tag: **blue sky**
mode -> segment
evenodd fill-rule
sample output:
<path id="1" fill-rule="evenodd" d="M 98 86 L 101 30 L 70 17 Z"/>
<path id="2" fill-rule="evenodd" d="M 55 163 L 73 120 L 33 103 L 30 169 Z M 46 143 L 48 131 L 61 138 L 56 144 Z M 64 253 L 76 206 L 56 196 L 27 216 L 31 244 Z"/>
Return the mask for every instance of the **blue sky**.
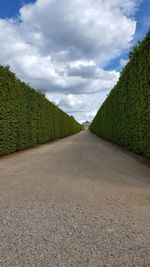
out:
<path id="1" fill-rule="evenodd" d="M 34 1 L 26 0 L 0 0 L 0 64 L 5 65 L 10 65 L 11 70 L 16 73 L 17 77 L 31 85 L 33 87 L 46 92 L 46 97 L 57 104 L 65 111 L 80 121 L 91 120 L 111 90 L 118 80 L 122 67 L 126 64 L 129 51 L 137 42 L 143 39 L 150 27 L 150 0 L 104 0 L 79 0 L 38 0 Z M 18 17 L 20 10 L 20 19 Z M 29 2 L 32 5 L 28 6 Z"/>
<path id="2" fill-rule="evenodd" d="M 5 17 L 10 18 L 16 16 L 17 16 L 18 12 L 20 8 L 21 7 L 25 4 L 31 3 L 35 1 L 27 0 L 12 0 L 14 1 L 8 0 L 1 0 L 0 3 L 0 17 L 3 18 L 7 18 Z"/>
<path id="3" fill-rule="evenodd" d="M 142 40 L 147 32 L 150 28 L 150 2 L 149 0 L 145 0 L 143 1 L 142 1 L 141 5 L 140 5 L 135 17 L 136 17 L 137 23 L 137 27 L 135 37 L 136 42 L 138 40 Z"/>

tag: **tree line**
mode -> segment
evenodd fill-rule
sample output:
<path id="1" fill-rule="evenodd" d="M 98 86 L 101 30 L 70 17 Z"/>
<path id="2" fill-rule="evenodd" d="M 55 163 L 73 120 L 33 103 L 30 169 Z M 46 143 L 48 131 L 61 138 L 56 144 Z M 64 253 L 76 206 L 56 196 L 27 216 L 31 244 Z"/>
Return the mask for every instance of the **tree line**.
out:
<path id="1" fill-rule="evenodd" d="M 28 85 L 16 78 L 15 74 L 10 71 L 8 67 L 0 66 L 0 156 L 8 154 L 16 151 L 25 149 L 34 146 L 38 144 L 42 144 L 53 140 L 71 135 L 76 133 L 81 130 L 81 125 L 71 116 L 67 114 L 54 104 L 46 99 L 42 93 L 35 90 Z"/>
<path id="2" fill-rule="evenodd" d="M 110 141 L 121 145 L 128 149 L 140 154 L 150 157 L 150 30 L 144 40 L 135 47 L 129 56 L 129 62 L 122 71 L 118 82 L 111 91 L 103 104 L 97 113 L 90 126 L 90 130 L 103 138 Z"/>

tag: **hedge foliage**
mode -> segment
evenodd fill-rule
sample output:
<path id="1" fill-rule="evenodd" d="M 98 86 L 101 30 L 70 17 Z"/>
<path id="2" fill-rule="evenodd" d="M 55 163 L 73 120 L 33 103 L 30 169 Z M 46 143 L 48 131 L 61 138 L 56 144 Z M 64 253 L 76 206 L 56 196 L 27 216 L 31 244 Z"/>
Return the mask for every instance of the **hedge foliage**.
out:
<path id="1" fill-rule="evenodd" d="M 42 93 L 36 91 L 23 82 L 17 79 L 15 75 L 11 72 L 10 72 L 8 67 L 0 66 L 0 155 L 4 155 L 18 150 L 22 150 L 38 144 L 49 142 L 51 140 L 68 136 L 78 132 L 81 130 L 81 126 L 75 119 L 64 112 L 52 103 L 47 100 Z"/>
<path id="2" fill-rule="evenodd" d="M 129 58 L 129 62 L 126 66 L 122 71 L 120 78 L 116 86 L 112 90 L 103 104 L 99 110 L 93 121 L 91 125 L 90 130 L 103 138 L 112 142 L 122 145 L 128 149 L 140 154 L 144 154 L 146 156 L 150 157 L 150 32 L 148 32 L 146 38 L 139 44 L 133 50 L 130 54 Z"/>

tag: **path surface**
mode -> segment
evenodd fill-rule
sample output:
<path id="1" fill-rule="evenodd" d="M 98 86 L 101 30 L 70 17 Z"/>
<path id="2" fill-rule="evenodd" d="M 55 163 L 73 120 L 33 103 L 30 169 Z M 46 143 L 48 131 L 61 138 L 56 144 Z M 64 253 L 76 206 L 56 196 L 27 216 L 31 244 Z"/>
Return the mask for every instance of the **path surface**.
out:
<path id="1" fill-rule="evenodd" d="M 88 132 L 82 132 L 74 136 L 32 149 L 7 156 L 0 159 L 0 266 L 7 267 L 37 266 L 42 267 L 49 266 L 54 267 L 58 266 L 63 267 L 103 267 L 120 266 L 131 267 L 150 267 L 150 169 L 147 162 L 142 158 L 124 150 L 115 145 L 106 142 Z"/>

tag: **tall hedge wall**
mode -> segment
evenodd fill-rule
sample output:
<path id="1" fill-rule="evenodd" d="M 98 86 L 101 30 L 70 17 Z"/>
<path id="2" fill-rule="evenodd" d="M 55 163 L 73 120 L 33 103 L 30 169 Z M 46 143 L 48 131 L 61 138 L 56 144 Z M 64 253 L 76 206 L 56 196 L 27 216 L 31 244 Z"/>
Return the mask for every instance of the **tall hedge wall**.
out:
<path id="1" fill-rule="evenodd" d="M 44 95 L 38 92 L 31 88 L 23 82 L 17 79 L 15 75 L 11 72 L 10 72 L 8 67 L 0 66 L 0 156 L 19 150 L 25 149 L 35 145 L 45 143 L 52 140 L 70 135 L 79 132 L 81 129 L 81 125 L 72 117 L 68 115 L 52 103 L 47 100 Z"/>
<path id="2" fill-rule="evenodd" d="M 118 83 L 112 90 L 107 98 L 99 110 L 93 121 L 91 125 L 90 130 L 103 138 L 115 143 L 122 145 L 128 149 L 138 153 L 150 156 L 150 31 L 144 40 L 137 46 L 133 50 L 130 54 L 129 58 L 129 62 L 123 70 Z"/>

